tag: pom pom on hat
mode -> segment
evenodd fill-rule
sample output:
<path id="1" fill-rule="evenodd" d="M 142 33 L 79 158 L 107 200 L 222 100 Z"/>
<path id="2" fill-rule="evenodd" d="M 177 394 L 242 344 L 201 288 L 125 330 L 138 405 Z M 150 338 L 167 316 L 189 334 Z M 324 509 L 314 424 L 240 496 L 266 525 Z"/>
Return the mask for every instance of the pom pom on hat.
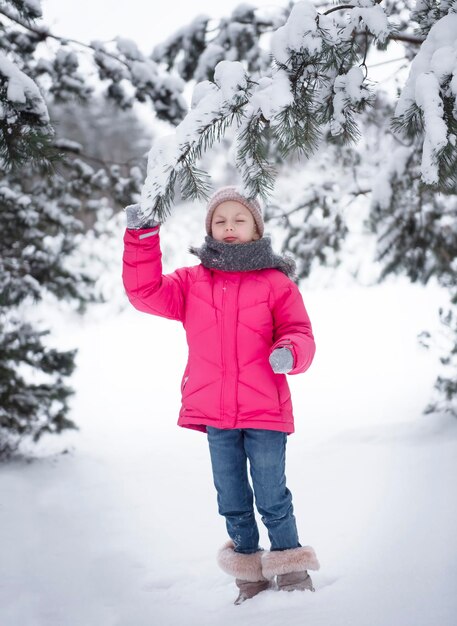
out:
<path id="1" fill-rule="evenodd" d="M 251 213 L 256 224 L 259 235 L 262 237 L 264 233 L 264 225 L 261 206 L 257 199 L 253 198 L 247 198 L 241 193 L 237 187 L 233 186 L 229 186 L 221 188 L 213 194 L 209 200 L 207 208 L 206 223 L 205 222 L 207 234 L 211 236 L 211 227 L 212 217 L 217 207 L 224 202 L 229 201 L 237 201 L 247 208 Z"/>

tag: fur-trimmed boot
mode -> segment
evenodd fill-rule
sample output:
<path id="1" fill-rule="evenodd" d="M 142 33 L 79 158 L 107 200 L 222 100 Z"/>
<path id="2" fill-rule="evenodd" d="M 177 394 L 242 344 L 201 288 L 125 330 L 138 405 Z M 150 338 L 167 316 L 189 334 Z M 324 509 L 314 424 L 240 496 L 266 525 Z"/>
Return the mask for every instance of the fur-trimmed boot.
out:
<path id="1" fill-rule="evenodd" d="M 272 581 L 276 577 L 277 590 L 295 591 L 293 590 L 306 590 L 315 591 L 312 582 L 307 570 L 318 570 L 320 566 L 314 551 L 311 547 L 307 546 L 290 549 L 267 552 L 262 555 L 262 572 L 264 577 Z"/>
<path id="2" fill-rule="evenodd" d="M 259 551 L 251 554 L 235 553 L 233 541 L 229 540 L 219 551 L 217 561 L 221 569 L 226 573 L 235 576 L 239 594 L 234 604 L 238 605 L 270 587 L 270 581 L 266 579 L 262 573 L 262 556 L 265 551 Z"/>

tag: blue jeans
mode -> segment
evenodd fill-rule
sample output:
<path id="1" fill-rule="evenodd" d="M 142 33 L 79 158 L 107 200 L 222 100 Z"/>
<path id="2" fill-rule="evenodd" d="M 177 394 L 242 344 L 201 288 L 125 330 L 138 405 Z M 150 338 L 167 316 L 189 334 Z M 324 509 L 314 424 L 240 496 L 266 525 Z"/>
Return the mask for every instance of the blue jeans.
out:
<path id="1" fill-rule="evenodd" d="M 207 431 L 214 482 L 216 488 L 219 513 L 225 517 L 228 534 L 234 543 L 236 553 L 252 553 L 259 550 L 259 533 L 254 514 L 253 501 L 255 496 L 256 506 L 267 529 L 272 551 L 300 547 L 292 503 L 292 495 L 286 486 L 285 467 L 286 433 L 260 429 L 218 429 L 207 425 Z M 248 480 L 247 465 L 248 459 L 253 490 Z"/>

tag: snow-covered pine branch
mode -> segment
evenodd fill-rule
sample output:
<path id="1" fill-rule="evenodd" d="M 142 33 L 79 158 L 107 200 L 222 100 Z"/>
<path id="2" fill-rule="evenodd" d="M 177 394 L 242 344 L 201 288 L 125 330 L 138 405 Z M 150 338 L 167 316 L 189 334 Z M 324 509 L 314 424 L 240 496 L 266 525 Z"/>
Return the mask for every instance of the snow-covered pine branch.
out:
<path id="1" fill-rule="evenodd" d="M 420 133 L 424 134 L 421 170 L 424 183 L 434 185 L 451 177 L 457 183 L 457 175 L 455 169 L 457 162 L 457 13 L 450 13 L 440 18 L 429 30 L 428 34 L 417 55 L 412 62 L 409 76 L 400 96 L 395 112 L 394 127 L 408 136 L 413 137 Z M 424 18 L 425 12 L 418 13 Z"/>
<path id="2" fill-rule="evenodd" d="M 195 161 L 224 135 L 225 130 L 233 124 L 234 120 L 240 118 L 240 112 L 249 100 L 249 95 L 252 85 L 248 79 L 241 63 L 224 61 L 216 66 L 214 83 L 207 81 L 198 84 L 194 90 L 191 110 L 173 133 L 155 141 L 148 158 L 147 178 L 142 191 L 141 204 L 145 221 L 155 212 L 160 220 L 169 210 L 173 197 L 176 180 L 181 181 L 183 194 L 192 193 L 192 197 L 206 196 L 208 189 L 206 178 L 194 168 Z M 192 183 L 185 180 L 190 171 L 193 177 Z"/>
<path id="3" fill-rule="evenodd" d="M 0 120 L 1 132 L 0 158 L 2 167 L 7 168 L 24 161 L 27 157 L 50 161 L 55 155 L 51 148 L 52 129 L 47 127 L 45 97 L 51 97 L 57 102 L 67 102 L 77 100 L 88 103 L 101 86 L 105 89 L 104 96 L 124 109 L 132 107 L 135 102 L 150 102 L 158 118 L 177 124 L 183 117 L 187 109 L 183 94 L 185 83 L 178 75 L 166 71 L 154 61 L 141 53 L 133 41 L 119 37 L 112 43 L 94 42 L 87 44 L 53 34 L 38 18 L 42 16 L 40 0 L 0 0 L 0 13 L 4 18 L 0 24 Z M 86 67 L 88 58 L 96 70 L 99 84 L 88 80 L 87 71 L 81 61 L 84 56 Z M 45 56 L 41 56 L 41 45 L 50 42 L 54 45 L 47 47 Z"/>
<path id="4" fill-rule="evenodd" d="M 8 118 L 11 119 L 15 114 L 15 110 L 28 113 L 30 115 L 36 117 L 36 121 L 45 126 L 49 121 L 49 117 L 46 105 L 44 99 L 35 82 L 23 72 L 12 62 L 0 50 L 0 80 L 2 80 L 6 97 L 3 103 L 5 107 L 2 112 L 2 119 Z"/>
<path id="5" fill-rule="evenodd" d="M 53 130 L 49 124 L 49 117 L 47 107 L 43 97 L 35 82 L 23 72 L 0 50 L 0 135 L 1 139 L 0 148 L 0 169 L 8 169 L 13 163 L 18 164 L 30 161 L 40 161 L 44 156 L 50 161 L 55 153 L 52 147 Z"/>
<path id="6" fill-rule="evenodd" d="M 152 102 L 158 118 L 166 120 L 176 124 L 182 119 L 187 109 L 185 101 L 182 95 L 185 85 L 184 81 L 178 76 L 163 70 L 156 62 L 144 55 L 133 41 L 126 38 L 116 37 L 114 47 L 99 41 L 92 42 L 91 46 L 94 50 L 94 60 L 98 68 L 100 80 L 108 81 L 108 95 L 122 108 L 130 108 L 135 101 L 144 102 L 148 101 Z"/>
<path id="7" fill-rule="evenodd" d="M 208 134 L 208 124 L 219 125 L 221 119 L 227 119 L 236 97 L 237 114 L 231 118 L 236 125 L 237 161 L 246 192 L 251 196 L 257 193 L 265 197 L 273 184 L 273 171 L 267 160 L 267 144 L 274 141 L 283 155 L 296 151 L 310 154 L 317 144 L 322 127 L 329 122 L 331 134 L 346 141 L 356 139 L 357 131 L 354 114 L 364 109 L 371 95 L 364 84 L 365 76 L 356 63 L 363 64 L 362 51 L 353 31 L 363 22 L 366 31 L 383 43 L 389 34 L 387 19 L 380 6 L 367 0 L 362 7 L 355 6 L 342 18 L 334 13 L 322 16 L 308 0 L 303 0 L 294 5 L 286 22 L 273 33 L 271 40 L 272 64 L 247 78 L 240 62 L 221 61 L 215 68 L 214 82 L 206 81 L 197 85 L 193 108 L 173 134 L 152 147 L 149 155 L 148 174 L 142 194 L 141 207 L 146 220 L 156 211 L 160 218 L 172 202 L 175 181 L 179 180 L 187 191 L 193 187 L 185 182 L 186 170 L 182 165 L 184 161 L 195 166 L 189 147 L 198 146 L 193 156 L 200 155 L 205 144 L 208 148 L 211 142 L 202 141 L 201 133 Z"/>
<path id="8" fill-rule="evenodd" d="M 457 378 L 455 374 L 457 370 L 457 292 L 453 292 L 451 299 L 452 308 L 446 310 L 440 309 L 440 316 L 444 337 L 442 338 L 447 345 L 441 350 L 441 356 L 442 372 L 438 377 L 434 385 L 435 391 L 434 396 L 429 404 L 425 409 L 425 413 L 434 414 L 449 414 L 457 419 Z"/>
<path id="9" fill-rule="evenodd" d="M 2 0 L 0 3 L 0 10 L 11 12 L 11 14 L 25 20 L 34 20 L 43 16 L 42 15 L 41 0 L 9 0 L 9 2 Z"/>
<path id="10" fill-rule="evenodd" d="M 217 63 L 224 60 L 245 62 L 247 71 L 252 73 L 267 68 L 270 64 L 269 53 L 260 45 L 263 33 L 276 29 L 287 20 L 288 9 L 275 8 L 274 11 L 264 12 L 244 3 L 237 6 L 227 18 L 223 18 L 217 23 L 205 15 L 199 15 L 188 25 L 181 28 L 163 42 L 154 48 L 152 58 L 158 63 L 164 63 L 169 70 L 173 68 L 185 81 L 194 80 L 198 82 L 212 79 Z"/>
<path id="11" fill-rule="evenodd" d="M 271 218 L 284 226 L 287 234 L 283 244 L 283 250 L 293 254 L 297 262 L 297 275 L 299 279 L 308 277 L 315 266 L 321 264 L 329 267 L 338 265 L 338 255 L 348 232 L 348 228 L 343 215 L 339 207 L 342 191 L 339 184 L 330 184 L 328 180 L 323 180 L 315 183 L 309 182 L 301 192 L 294 200 L 294 205 L 292 210 L 273 208 Z M 295 215 L 299 215 L 299 219 L 294 219 Z"/>

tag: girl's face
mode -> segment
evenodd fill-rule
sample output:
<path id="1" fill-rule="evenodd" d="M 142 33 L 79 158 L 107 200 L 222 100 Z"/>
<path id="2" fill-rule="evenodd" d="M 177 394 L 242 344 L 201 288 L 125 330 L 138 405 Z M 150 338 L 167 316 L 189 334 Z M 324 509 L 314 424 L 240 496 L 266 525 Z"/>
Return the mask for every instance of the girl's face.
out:
<path id="1" fill-rule="evenodd" d="M 212 216 L 211 229 L 212 236 L 215 240 L 227 243 L 245 243 L 260 239 L 254 219 L 250 211 L 243 205 L 237 201 L 229 200 L 218 205 Z"/>

